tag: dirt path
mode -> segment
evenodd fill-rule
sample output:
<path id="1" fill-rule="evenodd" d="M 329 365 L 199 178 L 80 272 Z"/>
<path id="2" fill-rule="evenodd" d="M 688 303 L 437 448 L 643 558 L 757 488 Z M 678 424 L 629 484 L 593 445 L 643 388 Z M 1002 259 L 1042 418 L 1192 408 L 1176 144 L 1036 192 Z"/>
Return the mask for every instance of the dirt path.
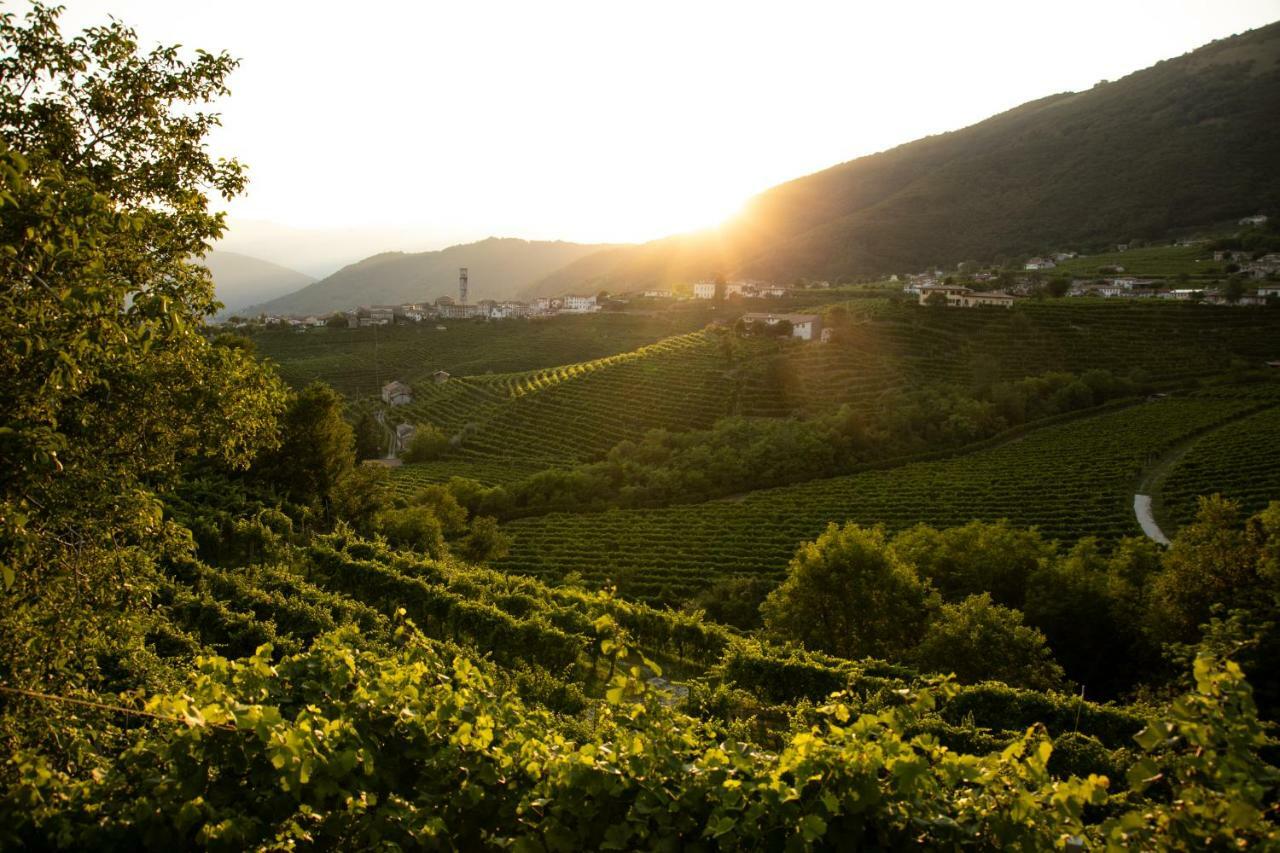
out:
<path id="1" fill-rule="evenodd" d="M 1142 473 L 1133 502 L 1135 516 L 1145 535 L 1160 544 L 1168 545 L 1170 540 L 1160 526 L 1156 516 L 1160 505 L 1160 489 L 1165 479 L 1187 453 L 1204 438 L 1231 424 L 1269 408 L 1269 403 L 1259 406 L 1251 407 L 1227 419 L 1191 434 L 1176 444 L 1149 465 Z"/>
<path id="2" fill-rule="evenodd" d="M 1134 511 L 1138 521 L 1145 535 L 1160 544 L 1167 545 L 1171 542 L 1155 521 L 1151 509 L 1151 496 L 1143 494 L 1134 494 Z"/>

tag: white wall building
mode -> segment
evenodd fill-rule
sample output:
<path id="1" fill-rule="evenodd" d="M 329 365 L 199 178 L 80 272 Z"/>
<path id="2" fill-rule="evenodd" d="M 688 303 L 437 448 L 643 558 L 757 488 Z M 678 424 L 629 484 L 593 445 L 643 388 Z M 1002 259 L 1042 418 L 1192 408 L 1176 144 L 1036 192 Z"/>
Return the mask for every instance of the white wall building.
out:
<path id="1" fill-rule="evenodd" d="M 791 323 L 791 337 L 807 341 L 815 340 L 819 337 L 821 330 L 821 316 L 814 314 L 784 314 L 762 313 L 748 313 L 743 316 L 743 320 L 748 324 L 762 323 L 767 326 L 773 326 L 784 321 Z"/>
<path id="2" fill-rule="evenodd" d="M 716 294 L 716 283 L 713 281 L 695 282 L 692 287 L 694 299 L 713 299 Z"/>
<path id="3" fill-rule="evenodd" d="M 590 313 L 600 310 L 600 307 L 597 303 L 597 298 L 595 295 L 587 296 L 569 295 L 564 298 L 564 305 L 563 310 L 570 313 Z"/>

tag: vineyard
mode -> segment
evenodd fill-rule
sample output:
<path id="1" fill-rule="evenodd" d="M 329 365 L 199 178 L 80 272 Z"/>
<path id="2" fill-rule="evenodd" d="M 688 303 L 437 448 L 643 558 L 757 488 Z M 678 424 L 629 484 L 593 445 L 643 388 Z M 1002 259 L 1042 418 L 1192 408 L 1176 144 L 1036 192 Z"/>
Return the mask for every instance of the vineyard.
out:
<path id="1" fill-rule="evenodd" d="M 282 376 L 295 388 L 320 380 L 351 397 L 376 397 L 384 383 L 397 378 L 416 387 L 427 383 L 432 372 L 443 369 L 457 376 L 526 371 L 625 352 L 665 337 L 701 328 L 709 319 L 705 311 L 687 310 L 648 316 L 605 314 L 581 317 L 559 317 L 533 321 L 516 320 L 495 322 L 447 321 L 352 329 L 266 330 L 253 335 L 258 352 L 276 363 Z"/>
<path id="2" fill-rule="evenodd" d="M 1169 834 L 1160 798 L 1143 798 L 1142 776 L 1167 766 L 1179 797 L 1230 804 L 1231 822 L 1206 821 L 1195 837 L 1269 838 L 1261 793 L 1234 790 L 1213 764 L 1196 773 L 1155 732 L 1226 750 L 1237 766 L 1260 774 L 1251 753 L 1263 740 L 1226 731 L 1255 723 L 1239 669 L 1206 659 L 1196 665 L 1197 690 L 1170 712 L 1096 703 L 1072 696 L 989 683 L 967 686 L 923 680 L 906 668 L 871 660 L 856 663 L 741 638 L 694 618 L 445 562 L 431 562 L 347 536 L 328 536 L 307 547 L 306 580 L 278 566 L 215 569 L 193 562 L 173 567 L 153 642 L 166 655 L 201 653 L 185 691 L 152 697 L 128 735 L 132 748 L 105 762 L 90 739 L 78 749 L 96 763 L 92 784 L 81 785 L 27 752 L 14 756 L 22 775 L 0 807 L 5 843 L 21 846 L 49 834 L 86 849 L 126 849 L 144 832 L 147 847 L 174 848 L 216 840 L 266 847 L 273 840 L 431 840 L 489 848 L 554 832 L 560 849 L 699 838 L 720 850 L 793 839 L 797 848 L 830 844 L 857 831 L 900 842 L 972 843 L 975 832 L 990 846 L 1048 846 L 1066 830 L 1120 846 Z M 684 707 L 673 708 L 671 681 L 644 677 L 660 668 L 647 654 L 661 655 L 683 679 Z M 89 713 L 100 729 L 115 731 L 120 706 L 100 705 Z M 250 647 L 238 661 L 208 656 L 211 648 L 233 654 Z M 956 814 L 922 827 L 917 815 Z"/>
<path id="3" fill-rule="evenodd" d="M 1059 371 L 1080 372 L 1101 368 L 1124 374 L 1138 371 L 1159 384 L 1175 384 L 1227 370 L 1237 364 L 1257 366 L 1276 355 L 1272 342 L 1280 337 L 1280 313 L 1263 309 L 1229 309 L 1151 301 L 1084 302 L 1067 300 L 1024 303 L 1009 311 L 927 310 L 917 306 L 859 305 L 853 322 L 838 330 L 837 341 L 829 346 L 799 348 L 760 358 L 748 371 L 742 394 L 742 411 L 747 414 L 777 415 L 795 411 L 815 412 L 843 403 L 867 405 L 885 392 L 931 383 L 973 384 Z"/>
<path id="4" fill-rule="evenodd" d="M 1161 521 L 1168 521 L 1167 532 L 1171 534 L 1194 517 L 1198 496 L 1218 493 L 1241 502 L 1243 510 L 1248 513 L 1257 512 L 1280 495 L 1280 405 L 1224 426 L 1199 439 L 1177 464 L 1159 489 L 1162 508 Z"/>
<path id="5" fill-rule="evenodd" d="M 431 640 L 448 648 L 480 651 L 530 699 L 574 714 L 601 695 L 603 670 L 610 667 L 609 639 L 626 640 L 631 661 L 660 661 L 668 676 L 686 680 L 700 698 L 731 685 L 751 696 L 749 702 L 776 724 L 801 700 L 819 700 L 836 690 L 851 690 L 869 702 L 881 701 L 888 690 L 917 686 L 921 678 L 910 668 L 872 660 L 855 662 L 751 639 L 691 614 L 663 610 L 574 587 L 550 587 L 539 581 L 448 560 L 434 561 L 367 540 L 337 535 L 321 537 L 293 557 L 301 571 L 270 563 L 225 570 L 189 560 L 172 566 L 159 602 L 164 621 L 156 630 L 158 647 L 170 654 L 216 653 L 231 657 L 249 656 L 263 643 L 271 643 L 277 655 L 297 654 L 326 633 L 347 625 L 359 629 L 359 645 L 393 646 L 397 621 L 406 616 Z M 1025 726 L 1041 720 L 1057 735 L 1071 728 L 1114 750 L 1144 723 L 1140 711 L 985 683 L 961 688 L 935 720 L 935 729 L 949 737 L 992 743 L 1014 739 Z M 984 733 L 963 730 L 975 716 Z"/>
<path id="6" fill-rule="evenodd" d="M 882 523 L 895 530 L 921 521 L 938 526 L 960 525 L 972 519 L 1008 519 L 1018 526 L 1036 526 L 1047 536 L 1069 540 L 1088 535 L 1111 539 L 1140 533 L 1131 510 L 1134 488 L 1145 465 L 1184 437 L 1267 403 L 1248 397 L 1189 396 L 1168 398 L 1034 431 L 1000 446 L 941 461 L 925 462 L 751 493 L 741 498 L 653 510 L 619 510 L 587 515 L 558 514 L 511 522 L 505 527 L 514 540 L 510 556 L 497 565 L 504 569 L 553 579 L 573 571 L 593 585 L 615 583 L 624 595 L 652 601 L 686 599 L 720 577 L 738 575 L 780 577 L 798 541 L 814 538 L 829 522 Z"/>
<path id="7" fill-rule="evenodd" d="M 619 441 L 638 438 L 647 429 L 686 430 L 704 428 L 727 414 L 770 417 L 819 414 L 846 404 L 865 411 L 884 403 L 886 396 L 932 384 L 962 387 L 1054 371 L 1082 372 L 1100 368 L 1137 376 L 1161 386 L 1174 387 L 1240 366 L 1256 365 L 1272 355 L 1270 340 L 1280 333 L 1280 312 L 1155 303 L 1029 303 L 1013 311 L 935 311 L 862 299 L 831 344 L 798 344 L 697 333 L 682 335 L 611 356 L 551 368 L 455 378 L 444 384 L 417 383 L 414 404 L 395 413 L 406 421 L 435 424 L 460 440 L 461 449 L 442 462 L 407 467 L 397 474 L 404 488 L 463 475 L 490 484 L 507 483 L 546 467 L 564 467 L 600 457 Z"/>
<path id="8" fill-rule="evenodd" d="M 1174 276 L 1184 273 L 1190 275 L 1222 275 L 1224 263 L 1212 261 L 1212 254 L 1203 246 L 1165 246 L 1132 248 L 1122 252 L 1116 251 L 1078 257 L 1058 262 L 1057 266 L 1049 275 L 1064 273 L 1077 276 L 1100 275 L 1100 270 L 1122 267 L 1125 275 L 1152 276 Z"/>

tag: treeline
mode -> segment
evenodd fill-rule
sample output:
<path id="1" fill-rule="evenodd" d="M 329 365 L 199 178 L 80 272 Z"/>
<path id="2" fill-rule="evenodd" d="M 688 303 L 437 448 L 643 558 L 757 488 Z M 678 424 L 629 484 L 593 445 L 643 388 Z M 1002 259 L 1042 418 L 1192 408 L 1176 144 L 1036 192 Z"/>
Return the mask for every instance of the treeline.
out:
<path id="1" fill-rule="evenodd" d="M 450 489 L 471 511 L 504 519 L 563 510 L 585 511 L 698 502 L 739 492 L 849 473 L 863 466 L 914 455 L 940 452 L 972 444 L 1025 424 L 1141 393 L 1145 380 L 1126 378 L 1098 368 L 1078 375 L 1061 371 L 1007 382 L 990 383 L 975 391 L 947 384 L 885 393 L 872 408 L 844 405 L 831 414 L 807 420 L 731 417 L 718 421 L 711 429 L 680 432 L 653 429 L 637 441 L 622 441 L 602 461 L 565 469 L 549 469 L 507 486 L 488 488 L 461 478 L 450 481 Z"/>
<path id="2" fill-rule="evenodd" d="M 1273 565 L 1280 545 L 1280 502 L 1246 518 L 1238 503 L 1215 496 L 1202 499 L 1196 520 L 1182 529 L 1167 551 L 1144 538 L 1122 539 L 1109 549 L 1088 537 L 1065 549 L 1034 531 L 983 521 L 941 530 L 920 524 L 889 538 L 882 529 L 831 525 L 823 535 L 798 550 L 781 585 L 769 591 L 747 579 L 730 579 L 710 589 L 694 603 L 712 617 L 748 628 L 762 626 L 768 636 L 848 659 L 872 657 L 908 664 L 927 672 L 952 672 L 967 684 L 990 680 L 1037 689 L 1083 687 L 1090 696 L 1117 697 L 1169 681 L 1168 651 L 1201 641 L 1206 634 L 1247 662 L 1266 713 L 1280 711 L 1280 682 L 1265 663 L 1280 649 L 1280 635 L 1270 622 L 1280 606 L 1280 580 Z"/>

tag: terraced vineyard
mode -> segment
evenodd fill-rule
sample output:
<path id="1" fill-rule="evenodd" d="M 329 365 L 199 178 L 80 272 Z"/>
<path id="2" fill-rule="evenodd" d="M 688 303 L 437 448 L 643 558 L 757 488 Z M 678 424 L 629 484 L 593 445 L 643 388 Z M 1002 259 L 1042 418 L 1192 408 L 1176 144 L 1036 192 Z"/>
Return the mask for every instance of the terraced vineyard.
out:
<path id="1" fill-rule="evenodd" d="M 1019 526 L 1036 525 L 1049 536 L 1070 539 L 1089 534 L 1111 539 L 1140 532 L 1131 511 L 1133 487 L 1146 463 L 1186 436 L 1259 406 L 1254 399 L 1189 396 L 1164 399 L 1037 430 L 1000 446 L 943 461 L 925 462 L 751 493 L 743 498 L 661 509 L 615 511 L 586 515 L 559 514 L 510 522 L 505 528 L 514 540 L 510 556 L 496 565 L 502 569 L 551 578 L 575 571 L 592 584 L 616 583 L 623 594 L 649 600 L 692 595 L 718 578 L 729 575 L 780 576 L 798 542 L 815 537 L 830 522 L 883 523 L 895 530 L 921 521 L 945 527 L 973 520 L 1007 518 Z"/>
<path id="2" fill-rule="evenodd" d="M 319 379 L 351 397 L 376 396 L 382 384 L 396 378 L 417 386 L 425 384 L 431 373 L 442 368 L 458 376 L 531 370 L 608 356 L 640 347 L 665 337 L 701 328 L 710 316 L 705 310 L 681 310 L 650 316 L 612 314 L 491 323 L 471 321 L 428 322 L 379 328 L 343 329 L 318 328 L 299 333 L 292 331 L 264 331 L 253 336 L 259 353 L 276 362 L 283 377 L 296 388 Z"/>
<path id="3" fill-rule="evenodd" d="M 656 428 L 679 430 L 707 427 L 729 412 L 730 365 L 716 336 L 700 332 L 670 338 L 629 352 L 587 362 L 531 372 L 465 378 L 420 388 L 414 403 L 396 410 L 396 417 L 415 423 L 431 423 L 462 439 L 462 449 L 439 464 L 407 466 L 396 473 L 398 479 L 414 482 L 437 481 L 456 474 L 490 482 L 501 482 L 545 468 L 566 465 L 598 457 L 619 442 Z"/>
<path id="4" fill-rule="evenodd" d="M 1224 263 L 1212 261 L 1212 253 L 1204 246 L 1170 246 L 1166 245 L 1128 249 L 1124 252 L 1111 252 L 1079 257 L 1060 262 L 1050 274 L 1093 275 L 1101 268 L 1121 266 L 1126 274 L 1148 276 L 1174 276 L 1180 273 L 1195 275 L 1221 274 Z"/>
<path id="5" fill-rule="evenodd" d="M 815 412 L 844 403 L 866 406 L 887 390 L 938 381 L 968 386 L 977 379 L 1012 379 L 1053 371 L 1082 372 L 1100 367 L 1122 375 L 1139 369 L 1155 382 L 1175 384 L 1196 377 L 1222 372 L 1237 362 L 1255 365 L 1278 355 L 1273 341 L 1280 340 L 1280 311 L 1154 302 L 1086 302 L 1078 300 L 1028 301 L 1011 310 L 927 310 L 915 306 L 861 305 L 857 318 L 832 345 L 789 348 L 746 369 L 741 408 L 745 414 L 778 415 L 797 410 Z"/>
<path id="6" fill-rule="evenodd" d="M 1270 500 L 1280 500 L 1280 404 L 1214 431 L 1201 438 L 1179 461 L 1160 488 L 1164 523 L 1168 525 L 1165 532 L 1170 535 L 1194 517 L 1198 496 L 1218 493 L 1240 501 L 1245 512 L 1249 514 L 1262 510 Z"/>

